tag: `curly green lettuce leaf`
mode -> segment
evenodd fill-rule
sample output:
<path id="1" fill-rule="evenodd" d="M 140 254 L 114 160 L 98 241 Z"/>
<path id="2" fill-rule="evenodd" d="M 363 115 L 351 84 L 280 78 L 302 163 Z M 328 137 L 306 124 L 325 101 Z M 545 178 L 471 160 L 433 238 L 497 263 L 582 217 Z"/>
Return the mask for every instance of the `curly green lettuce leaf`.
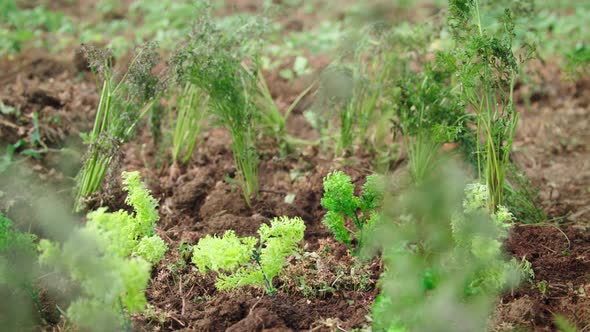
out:
<path id="1" fill-rule="evenodd" d="M 108 247 L 109 251 L 121 256 L 126 256 L 132 253 L 137 244 L 137 235 L 132 233 L 133 223 L 135 223 L 135 219 L 126 212 L 122 210 L 114 212 L 107 212 L 107 207 L 102 207 L 87 214 L 87 227 L 95 230 L 105 238 L 109 239 Z"/>
<path id="2" fill-rule="evenodd" d="M 159 218 L 157 210 L 157 202 L 150 194 L 141 181 L 138 172 L 124 172 L 123 176 L 128 194 L 126 201 L 134 208 L 135 214 L 130 214 L 123 210 L 108 212 L 104 206 L 87 214 L 88 221 L 87 226 L 103 236 L 107 242 L 108 251 L 121 256 L 137 255 L 145 258 L 154 265 L 162 259 L 167 249 L 165 244 L 154 232 L 155 223 Z"/>
<path id="3" fill-rule="evenodd" d="M 137 172 L 124 173 L 124 180 L 128 194 L 127 201 L 135 210 L 134 215 L 122 210 L 115 212 L 108 212 L 106 208 L 100 208 L 88 214 L 88 222 L 84 226 L 72 230 L 69 238 L 63 244 L 42 239 L 38 245 L 40 263 L 53 269 L 61 275 L 67 276 L 80 286 L 80 294 L 67 309 L 68 317 L 82 329 L 92 331 L 112 331 L 121 329 L 125 313 L 138 313 L 143 311 L 147 302 L 145 293 L 150 277 L 151 267 L 162 259 L 167 249 L 163 240 L 154 233 L 155 222 L 158 220 L 157 203 L 141 182 Z"/>
<path id="4" fill-rule="evenodd" d="M 241 287 L 250 286 L 266 287 L 264 275 L 260 269 L 256 266 L 248 266 L 246 267 L 242 267 L 237 270 L 233 273 L 229 275 L 221 274 L 219 275 L 215 284 L 217 289 L 222 291 L 226 291 Z"/>
<path id="5" fill-rule="evenodd" d="M 150 277 L 151 263 L 139 257 L 124 257 L 109 251 L 108 241 L 92 228 L 79 228 L 73 232 L 69 239 L 61 245 L 47 240 L 41 240 L 38 247 L 41 254 L 39 258 L 42 264 L 51 267 L 60 274 L 67 275 L 80 285 L 81 295 L 67 308 L 68 316 L 76 325 L 91 331 L 103 331 L 100 319 L 104 317 L 113 318 L 105 323 L 111 324 L 106 330 L 117 330 L 123 321 L 122 313 L 124 308 L 131 313 L 143 312 L 146 303 L 145 292 Z M 115 329 L 112 324 L 119 324 Z"/>
<path id="6" fill-rule="evenodd" d="M 229 290 L 246 286 L 254 286 L 263 287 L 270 291 L 274 291 L 272 284 L 273 278 L 279 275 L 287 263 L 287 257 L 298 250 L 298 245 L 304 236 L 305 225 L 302 219 L 297 217 L 293 218 L 282 217 L 271 220 L 270 226 L 265 224 L 261 225 L 258 232 L 260 239 L 260 245 L 258 249 L 255 248 L 257 241 L 254 237 L 238 238 L 232 230 L 226 232 L 222 238 L 214 236 L 208 236 L 200 240 L 193 250 L 193 256 L 192 260 L 202 274 L 209 270 L 217 271 L 224 270 L 217 275 L 216 287 L 220 290 Z"/>
<path id="7" fill-rule="evenodd" d="M 383 189 L 378 175 L 371 175 L 367 177 L 363 189 L 362 194 L 358 197 L 354 195 L 354 186 L 350 177 L 340 171 L 335 171 L 327 175 L 324 179 L 324 195 L 321 201 L 321 205 L 328 210 L 322 222 L 334 235 L 336 240 L 344 243 L 352 250 L 352 243 L 357 243 L 357 248 L 356 253 L 358 254 L 362 246 L 364 234 L 363 228 L 372 222 L 371 219 L 376 220 L 373 216 L 381 206 L 383 201 Z M 351 227 L 347 227 L 347 223 L 350 223 Z"/>
<path id="8" fill-rule="evenodd" d="M 328 211 L 325 216 L 322 222 L 329 230 L 333 233 L 336 240 L 349 245 L 351 244 L 351 238 L 349 230 L 345 226 L 345 219 L 339 214 L 333 211 Z"/>
<path id="9" fill-rule="evenodd" d="M 304 238 L 305 225 L 302 219 L 298 217 L 291 218 L 285 217 L 271 219 L 271 226 L 264 224 L 259 229 L 260 240 L 262 247 L 260 251 L 260 262 L 263 271 L 269 280 L 271 280 L 278 275 L 286 263 L 286 257 L 294 253 L 298 248 L 298 243 Z"/>
<path id="10" fill-rule="evenodd" d="M 338 213 L 343 213 L 351 218 L 359 207 L 359 202 L 358 198 L 354 196 L 354 186 L 350 177 L 341 171 L 336 171 L 331 173 L 330 173 L 323 179 L 324 189 L 324 195 L 321 200 L 321 205 L 326 209 Z"/>
<path id="11" fill-rule="evenodd" d="M 145 295 L 145 290 L 149 281 L 151 266 L 149 262 L 139 258 L 132 258 L 125 262 L 125 268 L 121 267 L 121 276 L 123 281 L 125 293 L 121 298 L 121 301 L 126 309 L 132 313 L 138 313 L 143 311 L 147 302 Z"/>
<path id="12" fill-rule="evenodd" d="M 254 250 L 257 240 L 251 237 L 238 238 L 233 230 L 229 230 L 224 233 L 223 237 L 212 236 L 208 235 L 204 238 L 200 239 L 198 243 L 193 249 L 193 254 L 192 261 L 201 273 L 205 273 L 209 270 L 218 271 L 221 269 L 229 271 L 232 271 L 249 261 Z"/>
<path id="13" fill-rule="evenodd" d="M 153 228 L 155 224 L 159 219 L 158 209 L 157 211 L 158 204 L 157 200 L 151 196 L 150 192 L 145 186 L 141 180 L 139 172 L 136 171 L 132 172 L 122 172 L 124 189 L 128 194 L 126 199 L 126 203 L 132 206 L 136 214 L 136 218 L 137 222 L 133 224 L 133 233 L 137 236 L 149 236 L 153 234 Z"/>
<path id="14" fill-rule="evenodd" d="M 133 255 L 143 258 L 152 264 L 155 264 L 162 260 L 168 248 L 166 243 L 157 235 L 142 238 L 139 243 L 135 248 L 133 252 Z"/>

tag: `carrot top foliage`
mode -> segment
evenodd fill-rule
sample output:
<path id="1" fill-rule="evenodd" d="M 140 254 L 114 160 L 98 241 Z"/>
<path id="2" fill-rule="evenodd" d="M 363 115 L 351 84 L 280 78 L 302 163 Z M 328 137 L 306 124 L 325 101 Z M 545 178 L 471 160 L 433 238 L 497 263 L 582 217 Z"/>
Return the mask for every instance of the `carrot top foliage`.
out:
<path id="1" fill-rule="evenodd" d="M 122 145 L 134 136 L 136 126 L 141 119 L 154 105 L 159 94 L 165 87 L 161 78 L 151 72 L 160 59 L 154 43 L 148 43 L 137 49 L 134 57 L 123 74 L 119 74 L 114 70 L 112 53 L 107 49 L 101 49 L 89 46 L 83 46 L 82 50 L 87 60 L 100 88 L 100 98 L 92 131 L 81 135 L 88 148 L 83 165 L 76 178 L 77 182 L 75 208 L 78 212 L 83 209 L 85 199 L 99 190 L 103 180 L 119 156 L 119 151 Z"/>
<path id="2" fill-rule="evenodd" d="M 258 154 L 256 148 L 256 139 L 257 109 L 254 97 L 257 85 L 257 78 L 256 69 L 252 72 L 248 70 L 241 63 L 253 59 L 246 50 L 247 39 L 240 39 L 241 33 L 231 34 L 218 28 L 211 19 L 209 13 L 205 12 L 197 27 L 184 47 L 175 54 L 173 61 L 178 78 L 183 81 L 187 81 L 196 86 L 209 96 L 210 112 L 215 115 L 219 123 L 230 132 L 232 140 L 231 147 L 237 171 L 237 178 L 247 203 L 251 206 L 251 196 L 258 194 Z"/>
<path id="3" fill-rule="evenodd" d="M 377 175 L 368 176 L 364 185 L 362 194 L 359 196 L 355 196 L 354 191 L 355 189 L 350 177 L 338 170 L 327 175 L 324 179 L 324 195 L 321 200 L 321 204 L 327 211 L 323 221 L 322 221 L 333 234 L 337 240 L 342 242 L 351 248 L 354 242 L 358 251 L 362 245 L 364 228 L 374 222 L 378 215 L 377 209 L 379 208 L 382 202 L 383 196 L 379 188 L 378 179 Z M 356 230 L 352 230 L 346 226 L 346 222 L 351 220 Z"/>
<path id="4" fill-rule="evenodd" d="M 462 97 L 476 114 L 477 159 L 480 178 L 488 187 L 490 194 L 489 208 L 492 212 L 498 206 L 503 204 L 504 191 L 510 154 L 519 117 L 518 113 L 514 108 L 514 88 L 523 63 L 534 56 L 534 47 L 526 42 L 522 43 L 523 49 L 519 51 L 514 49 L 516 37 L 515 14 L 511 8 L 506 7 L 502 13 L 494 18 L 494 22 L 499 28 L 485 25 L 483 19 L 484 11 L 489 7 L 482 5 L 483 1 L 475 0 L 450 0 L 449 5 L 448 26 L 450 27 L 456 47 L 452 51 L 442 52 L 438 62 L 454 73 L 459 80 Z M 482 144 L 479 138 L 484 139 Z"/>

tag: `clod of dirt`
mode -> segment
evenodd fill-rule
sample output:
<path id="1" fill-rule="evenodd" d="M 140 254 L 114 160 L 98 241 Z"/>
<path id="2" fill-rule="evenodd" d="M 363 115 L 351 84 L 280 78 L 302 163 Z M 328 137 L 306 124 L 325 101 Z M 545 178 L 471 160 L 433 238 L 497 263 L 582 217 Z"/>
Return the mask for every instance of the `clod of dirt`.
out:
<path id="1" fill-rule="evenodd" d="M 184 180 L 189 182 L 182 183 L 182 180 L 176 182 L 173 191 L 171 206 L 174 209 L 188 209 L 192 211 L 198 211 L 206 197 L 208 189 L 213 185 L 212 172 L 199 168 L 195 174 L 191 174 L 190 178 L 185 178 Z"/>
<path id="2" fill-rule="evenodd" d="M 29 103 L 36 104 L 42 106 L 49 106 L 56 109 L 60 108 L 64 105 L 59 99 L 59 98 L 52 95 L 57 92 L 54 92 L 38 88 L 29 93 Z"/>
<path id="3" fill-rule="evenodd" d="M 275 313 L 266 308 L 255 308 L 243 319 L 237 323 L 229 327 L 225 332 L 257 331 L 288 332 L 293 330 L 288 328 L 287 328 L 284 321 Z"/>
<path id="4" fill-rule="evenodd" d="M 216 183 L 214 190 L 209 193 L 200 209 L 199 213 L 202 220 L 206 220 L 220 213 L 227 213 L 236 215 L 240 215 L 244 211 L 248 210 L 248 208 L 242 194 L 238 188 L 231 188 L 230 185 L 222 181 Z"/>
<path id="5" fill-rule="evenodd" d="M 247 305 L 249 298 L 247 295 L 237 296 L 234 294 L 222 293 L 214 300 L 208 303 L 205 311 L 201 313 L 197 313 L 197 316 L 201 316 L 202 318 L 195 322 L 194 329 L 196 331 L 223 331 L 233 324 L 232 323 L 242 320 L 248 313 L 249 306 Z M 193 317 L 198 319 L 199 317 Z"/>
<path id="6" fill-rule="evenodd" d="M 507 317 L 506 317 L 509 321 L 514 322 L 524 322 L 528 321 L 535 316 L 534 306 L 534 302 L 527 296 L 525 296 L 514 301 L 508 304 Z"/>

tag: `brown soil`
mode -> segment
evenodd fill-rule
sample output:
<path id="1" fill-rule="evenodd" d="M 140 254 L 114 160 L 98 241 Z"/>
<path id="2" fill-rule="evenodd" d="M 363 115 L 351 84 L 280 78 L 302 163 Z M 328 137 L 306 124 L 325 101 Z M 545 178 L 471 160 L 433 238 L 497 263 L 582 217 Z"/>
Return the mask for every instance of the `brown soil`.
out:
<path id="1" fill-rule="evenodd" d="M 147 295 L 151 308 L 148 313 L 134 317 L 135 329 L 144 331 L 165 330 L 203 331 L 337 331 L 366 326 L 371 303 L 377 293 L 376 282 L 382 269 L 379 262 L 357 263 L 342 245 L 335 242 L 321 223 L 324 212 L 319 203 L 322 195 L 322 178 L 332 169 L 343 169 L 359 185 L 371 170 L 371 160 L 365 156 L 358 157 L 351 165 L 321 154 L 315 149 L 304 149 L 293 156 L 278 158 L 279 153 L 271 143 L 262 147 L 260 170 L 260 195 L 251 209 L 246 205 L 238 188 L 225 179 L 235 177 L 228 136 L 223 130 L 213 128 L 206 130 L 189 166 L 155 168 L 156 150 L 147 131 L 140 131 L 136 140 L 125 147 L 123 164 L 125 169 L 139 169 L 160 203 L 161 220 L 157 231 L 168 243 L 170 249 L 163 261 L 155 268 Z M 541 71 L 538 89 L 533 95 L 531 109 L 521 106 L 522 117 L 515 149 L 514 158 L 541 191 L 540 203 L 550 218 L 563 218 L 536 225 L 516 226 L 506 245 L 508 253 L 518 259 L 524 257 L 531 262 L 535 275 L 534 284 L 526 284 L 502 297 L 496 311 L 494 327 L 497 331 L 521 328 L 536 331 L 554 331 L 553 314 L 562 314 L 582 330 L 590 326 L 590 166 L 589 133 L 590 105 L 590 81 L 564 82 L 557 68 L 549 66 Z M 41 139 L 49 148 L 80 147 L 76 134 L 89 130 L 98 99 L 95 85 L 87 75 L 77 71 L 72 64 L 73 52 L 62 54 L 62 60 L 45 56 L 42 52 L 30 51 L 16 59 L 0 61 L 0 100 L 5 105 L 15 107 L 21 114 L 0 115 L 0 145 L 15 143 L 19 139 L 30 140 L 33 129 L 33 113 L 39 114 Z M 199 275 L 178 249 L 183 243 L 194 244 L 207 234 L 220 234 L 229 229 L 235 230 L 238 235 L 254 235 L 260 224 L 281 215 L 302 217 L 306 224 L 304 254 L 291 258 L 286 275 L 274 282 L 279 291 L 275 296 L 263 295 L 259 289 L 246 289 L 230 293 L 221 293 L 215 289 L 213 276 Z M 73 183 L 66 178 L 75 174 L 77 158 L 69 156 L 73 168 L 63 168 L 63 155 L 48 153 L 41 160 L 30 162 L 34 174 L 60 188 L 69 188 Z M 304 80 L 291 84 L 274 72 L 265 74 L 272 94 L 283 111 L 310 82 Z M 296 109 L 289 121 L 289 133 L 304 138 L 318 138 L 317 134 L 302 117 L 305 104 Z M 26 197 L 0 198 L 0 208 L 12 215 L 26 214 Z M 290 29 L 297 30 L 312 24 L 309 17 L 297 17 L 290 22 Z M 234 1 L 236 5 L 230 10 L 255 11 L 251 1 Z M 318 57 L 311 60 L 312 67 L 318 69 L 327 65 L 327 58 Z M 111 209 L 123 206 L 120 193 L 109 202 Z M 285 202 L 287 194 L 295 194 L 293 204 Z M 539 290 L 546 282 L 546 292 Z"/>
<path id="2" fill-rule="evenodd" d="M 518 326 L 535 331 L 555 331 L 553 321 L 556 314 L 562 314 L 581 331 L 590 327 L 590 303 L 587 296 L 590 286 L 590 138 L 588 130 L 590 118 L 589 98 L 590 82 L 586 79 L 567 81 L 555 64 L 546 64 L 536 68 L 538 87 L 531 97 L 531 108 L 521 106 L 521 119 L 517 134 L 514 158 L 534 184 L 540 191 L 539 202 L 551 221 L 534 225 L 522 225 L 514 230 L 507 244 L 508 252 L 518 259 L 524 257 L 531 262 L 535 275 L 535 282 L 525 284 L 510 294 L 503 297 L 497 311 L 498 330 L 509 330 Z M 541 290 L 545 284 L 546 292 Z"/>
<path id="3" fill-rule="evenodd" d="M 581 329 L 588 325 L 590 321 L 590 301 L 586 295 L 590 289 L 590 234 L 585 226 L 573 226 L 558 228 L 552 224 L 539 224 L 537 225 L 523 225 L 515 229 L 507 245 L 510 254 L 518 258 L 524 257 L 531 262 L 535 273 L 535 284 L 526 284 L 508 296 L 504 297 L 503 302 L 498 308 L 498 320 L 506 324 L 521 325 L 529 327 L 536 331 L 545 331 L 550 330 L 546 323 L 553 321 L 555 314 L 562 314 Z M 546 283 L 546 291 L 541 291 L 542 283 Z"/>

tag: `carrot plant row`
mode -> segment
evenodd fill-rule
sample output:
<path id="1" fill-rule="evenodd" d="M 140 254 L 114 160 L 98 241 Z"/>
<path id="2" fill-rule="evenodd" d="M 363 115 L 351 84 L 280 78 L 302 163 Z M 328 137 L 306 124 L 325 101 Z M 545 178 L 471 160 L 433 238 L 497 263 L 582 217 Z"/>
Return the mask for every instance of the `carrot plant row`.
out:
<path id="1" fill-rule="evenodd" d="M 511 166 L 510 156 L 519 117 L 514 104 L 515 85 L 526 61 L 534 55 L 528 43 L 516 49 L 515 12 L 508 7 L 497 18 L 486 14 L 486 8 L 477 0 L 450 0 L 448 16 L 414 27 L 402 26 L 364 29 L 364 40 L 342 55 L 283 112 L 275 103 L 262 71 L 258 25 L 246 20 L 230 31 L 217 26 L 205 8 L 193 33 L 180 43 L 164 71 L 156 70 L 161 63 L 155 44 L 141 46 L 123 71 L 116 71 L 109 51 L 83 47 L 101 93 L 92 131 L 82 136 L 89 149 L 76 180 L 75 211 L 85 210 L 85 202 L 101 191 L 106 175 L 119 173 L 117 160 L 122 146 L 131 141 L 149 113 L 157 120 L 157 105 L 164 104 L 169 108 L 163 123 L 153 122 L 170 129 L 170 164 L 187 165 L 202 141 L 200 135 L 211 122 L 229 133 L 237 181 L 247 205 L 252 208 L 259 194 L 259 146 L 264 137 L 275 141 L 282 155 L 296 155 L 302 146 L 316 146 L 325 153 L 346 157 L 368 150 L 377 161 L 393 160 L 398 142 L 403 142 L 409 176 L 396 185 L 388 173 L 368 176 L 359 196 L 351 178 L 341 171 L 333 171 L 324 178 L 324 193 L 320 203 L 326 211 L 322 224 L 357 257 L 383 259 L 385 270 L 380 279 L 380 293 L 372 307 L 373 331 L 456 331 L 456 313 L 468 316 L 469 330 L 483 329 L 495 296 L 532 273 L 526 262 L 506 259 L 501 246 L 515 220 L 512 207 L 535 209 L 526 196 L 512 202 L 505 197 L 514 197 L 517 185 L 507 180 Z M 123 173 L 123 183 L 132 212 L 109 212 L 103 207 L 87 214 L 87 223 L 77 229 L 62 243 L 42 239 L 38 245 L 40 264 L 80 284 L 80 295 L 63 311 L 66 317 L 81 328 L 95 331 L 97 319 L 112 322 L 112 331 L 128 325 L 129 314 L 146 310 L 145 292 L 152 267 L 163 259 L 168 246 L 153 230 L 159 218 L 156 201 L 139 179 L 139 173 Z M 216 272 L 216 287 L 223 292 L 246 286 L 261 287 L 269 296 L 277 292 L 276 281 L 288 264 L 287 257 L 298 252 L 305 233 L 305 222 L 299 217 L 279 217 L 260 227 L 257 237 L 239 237 L 230 229 L 221 236 L 204 236 L 192 249 L 192 261 L 200 273 Z M 322 135 L 318 142 L 293 137 L 287 133 L 287 121 L 302 98 L 312 98 L 316 103 L 304 114 Z M 13 232 L 9 220 L 0 215 L 0 253 L 13 247 L 28 253 L 35 252 L 32 236 Z M 12 261 L 0 261 L 1 270 L 10 270 Z M 420 319 L 437 313 L 438 320 Z M 20 290 L 32 291 L 28 282 Z M 495 23 L 485 26 L 484 16 Z M 450 307 L 440 311 L 440 306 L 450 303 Z M 457 159 L 461 166 L 449 166 Z"/>

